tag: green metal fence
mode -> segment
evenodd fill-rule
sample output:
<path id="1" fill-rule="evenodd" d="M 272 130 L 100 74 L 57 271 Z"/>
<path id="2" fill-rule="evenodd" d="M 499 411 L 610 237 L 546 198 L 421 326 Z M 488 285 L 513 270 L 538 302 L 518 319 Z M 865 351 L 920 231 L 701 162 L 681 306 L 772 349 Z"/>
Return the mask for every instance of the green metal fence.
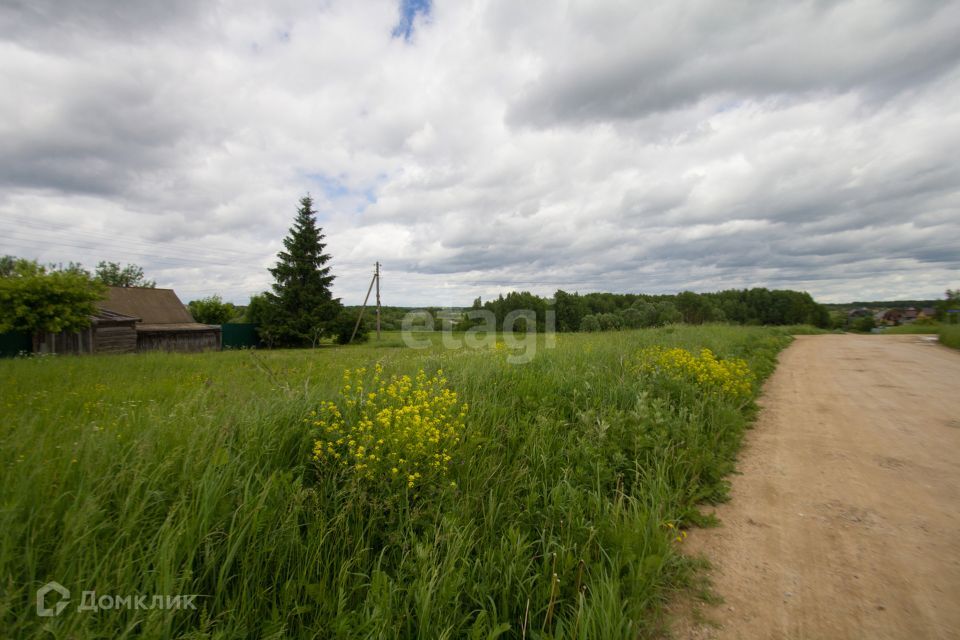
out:
<path id="1" fill-rule="evenodd" d="M 14 357 L 23 352 L 30 353 L 32 350 L 32 335 L 28 332 L 8 332 L 6 333 L 0 333 L 0 357 Z"/>
<path id="2" fill-rule="evenodd" d="M 262 346 L 257 330 L 258 324 L 239 323 L 221 324 L 222 336 L 222 349 L 258 348 Z"/>

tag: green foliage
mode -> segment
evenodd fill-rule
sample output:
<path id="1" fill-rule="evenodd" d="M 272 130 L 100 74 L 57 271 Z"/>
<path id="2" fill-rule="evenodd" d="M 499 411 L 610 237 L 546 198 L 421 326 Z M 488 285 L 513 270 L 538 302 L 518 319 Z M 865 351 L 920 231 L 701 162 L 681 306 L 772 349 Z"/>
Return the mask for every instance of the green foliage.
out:
<path id="1" fill-rule="evenodd" d="M 855 331 L 869 333 L 876 327 L 876 322 L 872 315 L 868 315 L 856 319 L 852 324 L 851 328 Z"/>
<path id="2" fill-rule="evenodd" d="M 252 295 L 243 315 L 243 321 L 247 323 L 259 324 L 264 322 L 270 311 L 270 304 L 264 294 Z"/>
<path id="3" fill-rule="evenodd" d="M 602 330 L 606 331 L 611 330 L 617 330 L 622 328 L 622 321 L 620 315 L 616 313 L 602 313 L 596 316 Z"/>
<path id="4" fill-rule="evenodd" d="M 324 235 L 316 223 L 311 196 L 301 198 L 295 221 L 283 243 L 286 250 L 279 253 L 276 265 L 269 270 L 275 281 L 270 292 L 263 294 L 270 309 L 262 314 L 260 332 L 270 344 L 278 346 L 316 346 L 321 338 L 331 333 L 332 325 L 342 308 L 340 301 L 332 297 L 331 286 L 334 279 L 327 264 L 331 257 L 324 253 Z"/>
<path id="5" fill-rule="evenodd" d="M 598 332 L 602 330 L 601 324 L 596 316 L 591 314 L 583 317 L 580 323 L 579 330 L 583 332 Z"/>
<path id="6" fill-rule="evenodd" d="M 660 314 L 656 306 L 652 303 L 640 300 L 636 302 L 630 307 L 621 312 L 623 323 L 626 328 L 645 328 L 657 326 L 667 323 L 660 320 Z"/>
<path id="7" fill-rule="evenodd" d="M 103 285 L 91 279 L 88 274 L 72 265 L 64 270 L 47 269 L 34 261 L 6 257 L 0 267 L 0 332 L 7 331 L 48 332 L 53 333 L 78 331 L 90 326 L 92 316 L 97 310 L 95 303 L 100 300 L 104 292 Z"/>
<path id="8" fill-rule="evenodd" d="M 653 326 L 661 326 L 678 323 L 682 321 L 682 315 L 673 302 L 664 300 L 655 304 L 656 312 L 656 322 Z"/>
<path id="9" fill-rule="evenodd" d="M 558 289 L 554 296 L 554 305 L 556 316 L 556 330 L 563 332 L 583 330 L 592 330 L 582 328 L 582 324 L 585 316 L 589 314 L 589 309 L 584 298 L 577 293 L 570 294 Z"/>
<path id="10" fill-rule="evenodd" d="M 236 315 L 236 307 L 231 302 L 224 303 L 219 295 L 214 295 L 198 300 L 190 301 L 187 306 L 191 314 L 196 321 L 200 323 L 215 325 L 220 325 L 226 323 Z"/>
<path id="11" fill-rule="evenodd" d="M 357 321 L 359 310 L 352 310 L 344 309 L 338 315 L 331 328 L 336 343 L 342 345 L 347 344 L 351 342 L 351 335 L 353 338 L 352 343 L 361 343 L 367 341 L 368 337 L 366 322 L 366 318 L 363 319 L 357 328 Z M 356 335 L 353 334 L 356 327 Z"/>
<path id="12" fill-rule="evenodd" d="M 506 296 L 500 295 L 496 300 L 488 301 L 483 307 L 493 312 L 496 318 L 497 328 L 503 328 L 505 320 L 510 312 L 531 311 L 536 315 L 536 327 L 530 327 L 542 332 L 545 328 L 545 313 L 548 307 L 548 301 L 529 292 L 509 292 Z M 521 332 L 527 329 L 525 321 L 521 319 L 514 327 Z"/>
<path id="13" fill-rule="evenodd" d="M 960 349 L 960 324 L 950 324 L 948 325 L 942 325 L 938 331 L 940 344 L 956 349 Z"/>
<path id="14" fill-rule="evenodd" d="M 756 325 L 791 325 L 808 324 L 819 327 L 830 327 L 830 316 L 826 308 L 816 303 L 808 293 L 784 290 L 751 289 L 699 294 L 687 290 L 675 296 L 607 293 L 571 294 L 561 290 L 556 291 L 552 300 L 544 299 L 527 292 L 513 292 L 482 304 L 482 308 L 492 311 L 497 319 L 497 327 L 502 329 L 504 319 L 510 311 L 531 310 L 536 313 L 538 331 L 545 329 L 546 311 L 554 311 L 556 331 L 562 332 L 595 330 L 593 320 L 584 321 L 590 316 L 598 322 L 601 330 L 645 328 L 678 323 L 697 324 L 716 322 Z M 475 309 L 480 303 L 479 299 L 474 302 Z"/>
<path id="15" fill-rule="evenodd" d="M 135 264 L 130 264 L 123 266 L 119 263 L 102 261 L 97 264 L 95 272 L 95 278 L 107 286 L 155 288 L 157 282 L 146 279 L 143 268 Z"/>
<path id="16" fill-rule="evenodd" d="M 651 381 L 632 372 L 632 355 L 655 344 L 743 359 L 761 381 L 790 337 L 781 329 L 680 326 L 659 330 L 557 335 L 557 349 L 542 349 L 528 365 L 508 366 L 503 351 L 403 350 L 401 343 L 303 351 L 241 351 L 0 361 L 0 404 L 6 407 L 0 449 L 0 576 L 0 626 L 10 638 L 423 638 L 515 637 L 607 639 L 657 637 L 658 612 L 667 598 L 689 583 L 695 562 L 681 553 L 682 529 L 699 520 L 697 504 L 725 499 L 728 474 L 752 409 L 701 392 L 693 381 Z M 310 461 L 321 432 L 309 412 L 341 400 L 342 370 L 373 366 L 382 361 L 385 377 L 442 373 L 460 401 L 469 404 L 462 441 L 450 449 L 448 473 L 430 494 L 389 501 L 361 483 L 321 471 Z M 56 618 L 38 618 L 33 607 L 37 587 L 52 579 L 73 590 L 76 605 L 83 590 L 95 589 L 99 595 L 199 594 L 197 611 L 165 609 L 77 612 L 74 604 Z"/>
<path id="17" fill-rule="evenodd" d="M 30 260 L 9 255 L 5 255 L 0 260 L 0 278 L 25 277 L 33 276 L 44 273 L 47 270 L 35 260 Z"/>
<path id="18" fill-rule="evenodd" d="M 938 320 L 950 323 L 957 323 L 960 316 L 960 289 L 953 290 L 947 289 L 943 300 L 938 303 L 936 307 L 936 318 Z"/>
<path id="19" fill-rule="evenodd" d="M 721 311 L 712 304 L 709 298 L 702 296 L 690 291 L 684 291 L 677 295 L 676 300 L 676 306 L 682 317 L 682 321 L 688 324 L 701 324 L 723 319 L 723 315 Z"/>
<path id="20" fill-rule="evenodd" d="M 0 278 L 12 277 L 16 271 L 17 265 L 17 261 L 23 259 L 18 259 L 17 257 L 9 255 L 3 255 L 0 259 Z"/>

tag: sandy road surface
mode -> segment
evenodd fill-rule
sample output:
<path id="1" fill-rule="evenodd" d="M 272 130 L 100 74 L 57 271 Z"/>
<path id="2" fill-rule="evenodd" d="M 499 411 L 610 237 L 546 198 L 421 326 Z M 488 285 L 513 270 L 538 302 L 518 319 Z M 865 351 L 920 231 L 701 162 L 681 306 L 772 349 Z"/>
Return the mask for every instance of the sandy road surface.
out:
<path id="1" fill-rule="evenodd" d="M 919 336 L 802 336 L 781 355 L 779 367 L 765 387 L 762 412 L 741 453 L 730 502 L 717 508 L 722 527 L 691 532 L 689 550 L 705 554 L 715 567 L 710 576 L 724 603 L 701 610 L 714 625 L 700 623 L 690 616 L 673 630 L 676 638 L 808 639 L 881 638 L 960 638 L 960 354 Z"/>

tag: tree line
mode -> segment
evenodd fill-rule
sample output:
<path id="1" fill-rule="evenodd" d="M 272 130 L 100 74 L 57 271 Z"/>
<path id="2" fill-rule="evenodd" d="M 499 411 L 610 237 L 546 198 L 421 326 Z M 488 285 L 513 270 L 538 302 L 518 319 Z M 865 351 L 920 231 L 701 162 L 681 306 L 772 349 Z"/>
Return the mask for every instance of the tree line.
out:
<path id="1" fill-rule="evenodd" d="M 599 293 L 578 294 L 559 290 L 550 299 L 527 292 L 511 292 L 486 302 L 477 297 L 471 309 L 492 311 L 500 330 L 510 312 L 528 310 L 534 312 L 537 330 L 546 329 L 546 310 L 554 311 L 555 329 L 561 332 L 610 330 L 655 327 L 673 323 L 700 324 L 711 322 L 725 322 L 747 325 L 784 325 L 807 324 L 819 327 L 829 327 L 830 313 L 806 292 L 755 288 L 739 290 L 733 289 L 710 293 L 681 292 L 675 295 L 662 295 Z M 459 325 L 467 328 L 482 321 L 467 314 Z"/>

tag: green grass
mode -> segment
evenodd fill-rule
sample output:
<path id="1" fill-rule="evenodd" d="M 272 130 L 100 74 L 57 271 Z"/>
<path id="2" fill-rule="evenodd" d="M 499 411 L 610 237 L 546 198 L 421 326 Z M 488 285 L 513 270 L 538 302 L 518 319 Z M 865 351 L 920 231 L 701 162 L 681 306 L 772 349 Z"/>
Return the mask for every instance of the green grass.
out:
<path id="1" fill-rule="evenodd" d="M 787 330 L 710 326 L 556 337 L 556 349 L 540 349 L 531 363 L 512 367 L 501 350 L 407 349 L 395 334 L 379 344 L 301 351 L 36 358 L 0 361 L 1 398 L 5 419 L 0 427 L 0 624 L 9 638 L 406 638 L 503 637 L 636 638 L 657 633 L 662 604 L 691 580 L 694 563 L 679 553 L 675 530 L 701 521 L 696 504 L 725 500 L 734 455 L 755 408 L 701 396 L 695 388 L 637 377 L 632 357 L 642 347 L 655 344 L 711 349 L 720 356 L 745 358 L 761 380 L 773 370 L 778 351 L 791 340 Z M 314 435 L 303 420 L 318 402 L 335 398 L 343 370 L 380 361 L 389 375 L 443 369 L 450 385 L 470 406 L 466 437 L 455 453 L 450 485 L 419 496 L 384 495 L 310 461 Z M 104 595 L 199 594 L 197 610 L 78 611 L 82 590 Z M 72 590 L 71 605 L 58 617 L 38 618 L 34 611 L 34 591 L 52 579 Z"/>
<path id="2" fill-rule="evenodd" d="M 937 323 L 933 324 L 919 323 L 912 323 L 896 326 L 884 327 L 881 334 L 900 335 L 929 334 L 938 334 L 941 325 Z"/>
<path id="3" fill-rule="evenodd" d="M 940 323 L 928 324 L 913 323 L 894 327 L 884 328 L 883 334 L 927 334 L 938 335 L 940 343 L 953 348 L 960 349 L 960 325 Z"/>
<path id="4" fill-rule="evenodd" d="M 939 341 L 943 344 L 951 348 L 960 349 L 960 324 L 944 324 L 940 326 L 938 333 L 939 335 Z"/>

